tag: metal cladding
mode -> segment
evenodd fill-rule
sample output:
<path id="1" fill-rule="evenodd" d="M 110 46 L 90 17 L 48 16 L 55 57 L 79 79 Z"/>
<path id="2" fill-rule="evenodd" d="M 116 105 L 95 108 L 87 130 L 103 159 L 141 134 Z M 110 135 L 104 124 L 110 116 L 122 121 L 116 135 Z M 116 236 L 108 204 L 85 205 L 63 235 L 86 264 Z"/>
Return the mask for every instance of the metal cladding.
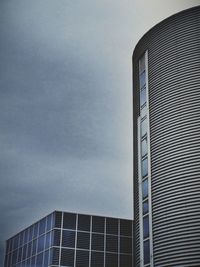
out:
<path id="1" fill-rule="evenodd" d="M 153 256 L 154 266 L 164 267 L 177 266 L 191 267 L 200 265 L 200 5 L 172 16 L 157 25 L 144 35 L 135 48 L 133 56 L 133 67 L 134 139 L 134 164 L 135 194 L 134 198 L 135 208 L 135 266 L 140 266 L 139 210 L 138 190 L 137 125 L 137 119 L 139 115 L 139 95 L 138 64 L 139 58 L 148 50 L 148 71 L 149 105 L 151 162 L 152 219 L 153 243 Z"/>

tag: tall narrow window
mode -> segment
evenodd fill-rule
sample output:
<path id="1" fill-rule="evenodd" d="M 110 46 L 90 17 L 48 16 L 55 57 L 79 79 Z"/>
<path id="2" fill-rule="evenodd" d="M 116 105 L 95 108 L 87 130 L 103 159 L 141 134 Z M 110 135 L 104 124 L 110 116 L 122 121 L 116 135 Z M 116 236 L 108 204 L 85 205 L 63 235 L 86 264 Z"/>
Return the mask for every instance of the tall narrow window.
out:
<path id="1" fill-rule="evenodd" d="M 153 266 L 153 262 L 150 263 L 150 243 L 152 245 L 152 237 L 151 214 L 151 207 L 150 203 L 151 199 L 151 193 L 150 189 L 151 183 L 150 166 L 150 150 L 149 135 L 150 137 L 149 128 L 148 91 L 148 81 L 147 50 L 139 60 L 139 71 L 138 75 L 139 83 L 138 89 L 139 93 L 139 98 L 140 112 L 139 116 L 138 135 L 139 139 L 138 146 L 139 153 L 138 158 L 140 171 L 139 182 L 140 197 L 139 201 L 140 209 L 140 222 L 141 232 L 140 241 L 142 245 L 143 243 L 141 254 L 144 256 L 140 259 L 144 266 Z"/>

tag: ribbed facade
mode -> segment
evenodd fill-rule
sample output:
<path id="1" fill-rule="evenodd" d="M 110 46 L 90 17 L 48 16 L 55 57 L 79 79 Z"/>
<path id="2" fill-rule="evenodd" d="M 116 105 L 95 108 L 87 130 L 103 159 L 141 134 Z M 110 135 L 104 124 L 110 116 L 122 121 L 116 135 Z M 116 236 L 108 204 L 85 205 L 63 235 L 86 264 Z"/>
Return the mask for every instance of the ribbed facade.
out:
<path id="1" fill-rule="evenodd" d="M 135 214 L 135 266 L 140 266 L 139 208 L 138 185 L 138 143 L 137 120 L 140 115 L 139 102 L 139 59 L 148 50 L 148 77 L 149 99 L 149 112 L 151 159 L 151 177 L 152 211 L 153 253 L 154 266 L 165 267 L 185 266 L 184 267 L 200 266 L 200 6 L 179 13 L 170 17 L 157 25 L 144 35 L 135 48 L 133 56 L 133 68 L 134 142 L 134 176 L 135 194 L 134 198 Z"/>

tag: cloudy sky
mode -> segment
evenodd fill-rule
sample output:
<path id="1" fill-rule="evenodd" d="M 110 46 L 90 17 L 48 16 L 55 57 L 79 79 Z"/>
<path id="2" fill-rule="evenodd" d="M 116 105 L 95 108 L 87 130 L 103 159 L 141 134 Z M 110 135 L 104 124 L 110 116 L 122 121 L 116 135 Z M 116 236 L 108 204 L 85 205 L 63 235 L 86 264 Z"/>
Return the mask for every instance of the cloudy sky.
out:
<path id="1" fill-rule="evenodd" d="M 170 0 L 166 1 L 158 0 L 75 0 L 0 0 L 0 168 L 0 215 L 0 262 L 2 258 L 4 240 L 41 217 L 56 209 L 85 213 L 132 218 L 132 108 L 131 92 L 132 88 L 131 65 L 131 55 L 136 42 L 145 32 L 159 21 L 180 10 L 200 4 L 200 1 Z"/>

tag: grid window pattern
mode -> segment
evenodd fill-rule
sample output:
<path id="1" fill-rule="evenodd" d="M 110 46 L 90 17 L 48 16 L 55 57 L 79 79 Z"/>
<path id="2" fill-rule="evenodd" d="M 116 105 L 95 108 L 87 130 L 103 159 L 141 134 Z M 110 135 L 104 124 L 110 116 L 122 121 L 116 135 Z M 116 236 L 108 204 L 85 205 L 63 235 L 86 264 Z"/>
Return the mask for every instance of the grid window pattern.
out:
<path id="1" fill-rule="evenodd" d="M 82 215 L 63 212 L 54 212 L 10 239 L 6 243 L 6 254 L 4 267 L 20 267 L 24 266 L 29 267 L 54 267 L 58 266 L 75 267 L 131 267 L 132 259 L 132 231 L 133 221 L 113 218 L 108 218 L 97 216 Z"/>

